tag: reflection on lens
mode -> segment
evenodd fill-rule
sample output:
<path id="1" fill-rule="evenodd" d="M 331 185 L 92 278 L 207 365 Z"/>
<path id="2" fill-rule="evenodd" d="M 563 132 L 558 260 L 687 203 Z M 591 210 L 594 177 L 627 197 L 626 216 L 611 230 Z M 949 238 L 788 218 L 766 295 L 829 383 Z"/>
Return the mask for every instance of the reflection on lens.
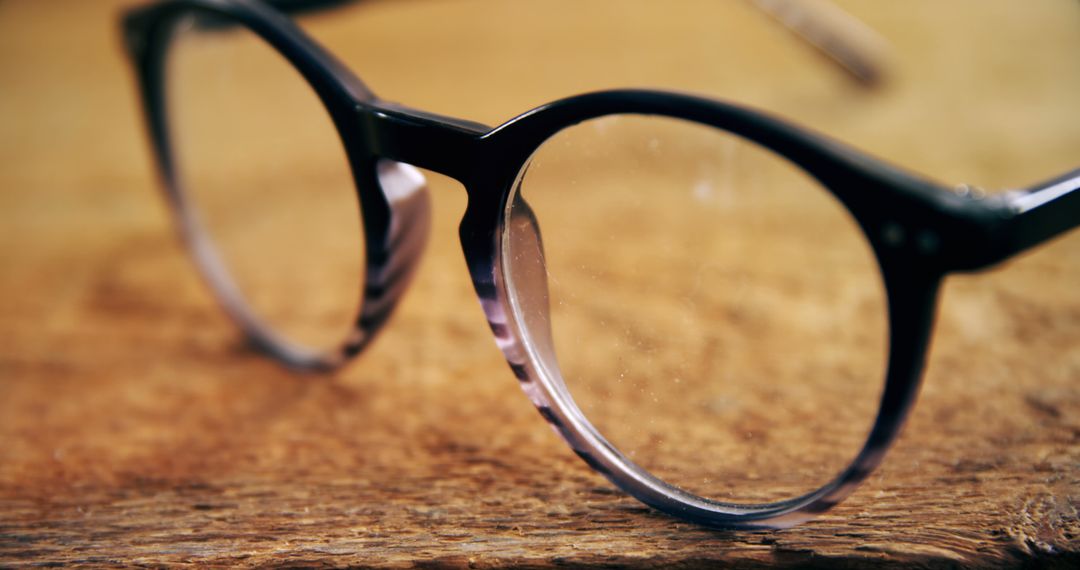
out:
<path id="1" fill-rule="evenodd" d="M 886 305 L 876 260 L 852 217 L 818 182 L 774 153 L 719 130 L 671 118 L 622 115 L 589 120 L 552 136 L 534 155 L 507 210 L 509 227 L 529 207 L 540 229 L 550 292 L 551 336 L 557 361 L 544 364 L 549 371 L 559 370 L 574 401 L 595 429 L 627 458 L 661 480 L 708 499 L 752 504 L 787 499 L 815 490 L 834 477 L 853 460 L 872 426 L 881 392 L 887 351 Z M 525 282 L 537 273 L 520 260 L 529 254 L 516 238 L 504 241 L 503 261 L 515 315 L 532 347 L 545 345 L 544 321 L 523 313 L 535 310 L 535 301 L 517 297 L 537 288 Z"/>
<path id="2" fill-rule="evenodd" d="M 363 279 L 363 243 L 356 191 L 340 138 L 322 102 L 300 74 L 275 50 L 244 27 L 202 20 L 189 22 L 178 31 L 168 64 L 167 96 L 170 125 L 180 180 L 192 213 L 210 239 L 225 268 L 253 316 L 286 340 L 308 349 L 327 350 L 343 341 L 357 314 Z"/>

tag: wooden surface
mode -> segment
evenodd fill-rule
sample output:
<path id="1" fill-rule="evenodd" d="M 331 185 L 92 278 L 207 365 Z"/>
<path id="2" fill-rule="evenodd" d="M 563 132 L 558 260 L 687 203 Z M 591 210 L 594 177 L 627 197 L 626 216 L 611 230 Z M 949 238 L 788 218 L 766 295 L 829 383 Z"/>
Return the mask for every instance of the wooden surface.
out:
<path id="1" fill-rule="evenodd" d="M 291 373 L 251 351 L 206 293 L 174 236 L 154 179 L 114 25 L 118 3 L 0 1 L 0 445 L 0 565 L 80 563 L 115 564 L 540 566 L 739 563 L 765 565 L 1076 565 L 1080 560 L 1080 236 L 1073 234 L 989 274 L 952 278 L 945 287 L 936 340 L 920 402 L 884 466 L 849 500 L 814 522 L 781 532 L 712 532 L 653 513 L 590 471 L 542 422 L 523 395 L 492 342 L 471 289 L 455 232 L 465 200 L 460 186 L 430 174 L 435 213 L 430 246 L 417 281 L 381 339 L 352 365 L 327 377 Z M 770 110 L 947 183 L 970 182 L 992 190 L 1025 184 L 1076 166 L 1080 144 L 1079 6 L 1068 0 L 989 2 L 856 4 L 851 9 L 892 44 L 890 75 L 882 88 L 867 92 L 744 3 L 412 1 L 367 3 L 304 20 L 304 25 L 384 96 L 434 111 L 494 123 L 553 98 L 607 86 L 655 86 L 700 92 Z"/>

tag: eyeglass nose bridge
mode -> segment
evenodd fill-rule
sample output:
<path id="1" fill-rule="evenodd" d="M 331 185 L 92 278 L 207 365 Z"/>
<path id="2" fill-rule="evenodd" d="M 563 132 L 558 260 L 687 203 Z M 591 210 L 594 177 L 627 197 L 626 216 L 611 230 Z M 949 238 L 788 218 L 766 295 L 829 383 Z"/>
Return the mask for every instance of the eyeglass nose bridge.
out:
<path id="1" fill-rule="evenodd" d="M 373 98 L 356 104 L 354 110 L 359 117 L 358 129 L 348 131 L 347 145 L 354 156 L 354 166 L 360 173 L 358 179 L 363 215 L 367 257 L 365 282 L 361 312 L 352 336 L 346 342 L 342 356 L 351 357 L 363 350 L 389 318 L 416 271 L 430 232 L 431 218 L 430 197 L 425 177 L 417 168 L 424 168 L 465 182 L 465 175 L 481 157 L 476 145 L 479 137 L 491 129 L 483 125 L 434 115 Z"/>
<path id="2" fill-rule="evenodd" d="M 425 112 L 394 103 L 374 99 L 359 104 L 357 108 L 365 152 L 375 156 L 398 161 L 436 172 L 453 178 L 465 184 L 467 190 L 474 171 L 483 170 L 483 166 L 491 157 L 484 153 L 480 143 L 482 137 L 491 131 L 490 127 L 482 124 Z"/>

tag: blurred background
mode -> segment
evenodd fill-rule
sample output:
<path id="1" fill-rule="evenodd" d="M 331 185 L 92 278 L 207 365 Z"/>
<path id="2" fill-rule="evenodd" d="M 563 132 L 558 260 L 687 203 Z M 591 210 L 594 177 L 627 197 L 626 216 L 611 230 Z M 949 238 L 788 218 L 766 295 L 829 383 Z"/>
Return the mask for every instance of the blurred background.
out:
<path id="1" fill-rule="evenodd" d="M 447 504 L 480 518 L 537 509 L 536 492 L 572 504 L 583 480 L 604 486 L 548 432 L 516 387 L 475 303 L 456 233 L 466 196 L 454 181 L 427 172 L 434 208 L 432 239 L 415 284 L 382 337 L 356 362 L 324 381 L 291 373 L 253 353 L 204 288 L 176 238 L 155 177 L 133 81 L 119 41 L 118 16 L 132 2 L 0 0 L 0 456 L 0 493 L 9 521 L 45 517 L 42 505 L 107 504 L 116 493 L 158 497 L 184 480 L 250 487 L 260 480 L 269 494 L 282 493 L 275 481 L 313 486 L 348 479 L 346 503 Z M 340 58 L 381 97 L 421 109 L 495 125 L 537 105 L 578 93 L 612 87 L 647 87 L 690 92 L 754 107 L 795 122 L 948 185 L 967 183 L 994 191 L 1026 186 L 1080 165 L 1080 4 L 1073 0 L 834 2 L 870 30 L 883 73 L 873 85 L 861 82 L 761 8 L 777 3 L 682 0 L 667 2 L 625 1 L 365 0 L 297 17 L 303 28 Z M 1080 430 L 1080 237 L 1074 233 L 987 275 L 954 277 L 945 287 L 937 337 L 920 402 L 903 438 L 870 485 L 837 511 L 847 518 L 886 524 L 866 509 L 909 513 L 891 524 L 918 526 L 919 517 L 935 511 L 942 526 L 967 525 L 972 512 L 994 512 L 986 528 L 1010 528 L 1017 501 L 1032 497 L 1076 496 Z M 470 504 L 478 477 L 504 505 Z M 415 519 L 360 513 L 390 526 L 414 524 Z M 1072 535 L 1050 533 L 1048 544 L 1070 545 Z M 904 484 L 918 504 L 901 507 Z M 590 497 L 603 509 L 620 498 Z"/>

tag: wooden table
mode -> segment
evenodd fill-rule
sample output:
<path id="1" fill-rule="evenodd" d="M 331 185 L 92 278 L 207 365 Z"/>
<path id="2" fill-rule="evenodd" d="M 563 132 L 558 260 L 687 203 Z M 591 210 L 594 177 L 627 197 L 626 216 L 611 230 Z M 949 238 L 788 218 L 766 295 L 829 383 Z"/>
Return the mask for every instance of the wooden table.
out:
<path id="1" fill-rule="evenodd" d="M 1080 559 L 1080 235 L 1073 234 L 989 274 L 951 278 L 945 289 L 936 340 L 920 402 L 884 467 L 851 498 L 815 522 L 778 532 L 724 532 L 702 529 L 658 514 L 618 492 L 575 457 L 540 421 L 509 374 L 475 303 L 455 234 L 465 195 L 451 180 L 430 174 L 434 205 L 433 238 L 418 278 L 383 337 L 354 364 L 328 376 L 295 374 L 254 353 L 215 306 L 174 237 L 154 178 L 115 24 L 119 3 L 0 1 L 0 531 L 0 564 L 441 565 L 462 567 L 743 563 L 749 565 L 1078 565 Z M 416 1 L 373 1 L 304 19 L 304 25 L 383 95 L 415 106 L 493 124 L 556 97 L 609 86 L 655 86 L 710 94 L 772 111 L 940 180 L 1002 190 L 1076 167 L 1080 145 L 1079 5 L 1067 0 L 1028 2 L 910 2 L 851 6 L 852 11 L 889 40 L 892 58 L 885 84 L 865 90 L 746 3 Z"/>

